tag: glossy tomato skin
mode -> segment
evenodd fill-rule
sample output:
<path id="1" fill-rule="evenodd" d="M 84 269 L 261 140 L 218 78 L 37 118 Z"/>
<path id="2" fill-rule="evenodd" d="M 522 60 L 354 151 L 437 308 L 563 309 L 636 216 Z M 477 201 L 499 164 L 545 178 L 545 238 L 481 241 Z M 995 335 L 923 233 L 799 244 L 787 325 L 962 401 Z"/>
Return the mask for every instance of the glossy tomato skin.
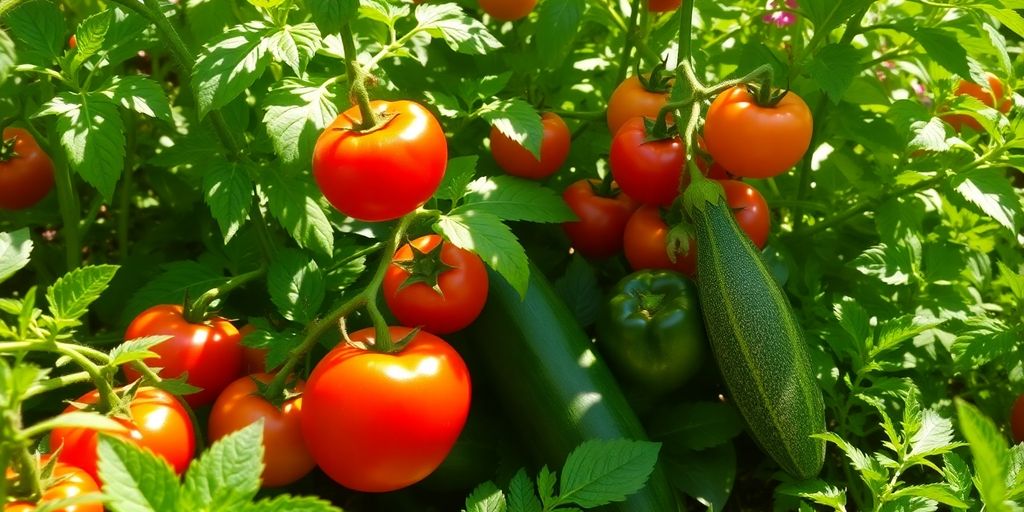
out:
<path id="1" fill-rule="evenodd" d="M 43 490 L 39 504 L 55 501 L 91 493 L 99 493 L 99 488 L 94 479 L 81 469 L 64 463 L 58 462 L 54 467 L 52 476 L 55 480 L 60 479 L 58 483 Z M 101 503 L 84 502 L 53 510 L 53 512 L 103 512 L 103 507 Z M 24 501 L 15 501 L 5 505 L 4 512 L 30 512 L 36 510 L 37 504 Z M 40 466 L 47 464 L 50 458 L 47 454 L 40 458 Z M 13 477 L 17 475 L 9 469 L 6 476 Z"/>
<path id="2" fill-rule="evenodd" d="M 563 228 L 570 239 L 575 250 L 588 258 L 603 259 L 614 255 L 621 251 L 623 246 L 623 234 L 628 221 L 640 204 L 625 193 L 613 181 L 610 196 L 606 197 L 597 194 L 595 190 L 600 187 L 602 181 L 594 179 L 584 179 L 571 184 L 563 193 L 563 199 L 578 217 L 577 221 L 563 223 Z"/>
<path id="3" fill-rule="evenodd" d="M 195 448 L 194 426 L 184 406 L 171 394 L 156 388 L 141 387 L 131 402 L 129 408 L 132 420 L 121 418 L 114 418 L 127 428 L 129 432 L 106 432 L 147 449 L 164 458 L 179 475 L 183 473 L 194 456 Z M 96 482 L 100 482 L 97 471 L 97 461 L 98 431 L 80 428 L 58 428 L 51 431 L 50 444 L 51 450 L 62 447 L 59 457 L 61 462 L 80 468 L 90 475 Z M 98 391 L 92 391 L 78 399 L 77 403 L 88 404 L 97 403 Z M 64 412 L 68 413 L 78 410 L 74 405 L 69 405 Z"/>
<path id="4" fill-rule="evenodd" d="M 615 135 L 628 120 L 634 117 L 644 117 L 655 119 L 663 106 L 668 102 L 669 92 L 653 92 L 646 89 L 638 77 L 634 75 L 623 81 L 613 92 L 609 100 L 607 112 L 607 121 L 610 133 Z"/>
<path id="5" fill-rule="evenodd" d="M 535 7 L 537 0 L 479 0 L 480 8 L 493 18 L 503 21 L 514 21 L 526 17 Z"/>
<path id="6" fill-rule="evenodd" d="M 1024 395 L 1022 395 L 1017 398 L 1012 407 L 1011 414 L 1011 429 L 1013 438 L 1016 443 L 1024 442 Z"/>
<path id="7" fill-rule="evenodd" d="M 648 0 L 648 10 L 652 12 L 668 12 L 673 11 L 681 5 L 681 0 Z"/>
<path id="8" fill-rule="evenodd" d="M 730 180 L 716 180 L 721 184 L 725 192 L 727 204 L 732 210 L 739 225 L 758 249 L 763 249 L 767 241 L 770 229 L 770 212 L 767 204 L 763 196 L 757 189 L 742 181 Z"/>
<path id="9" fill-rule="evenodd" d="M 262 475 L 262 486 L 267 487 L 277 487 L 291 484 L 309 473 L 315 466 L 315 462 L 307 449 L 302 435 L 300 421 L 303 400 L 301 395 L 285 401 L 279 409 L 260 396 L 254 378 L 267 385 L 274 378 L 270 374 L 260 373 L 239 378 L 230 384 L 219 396 L 212 407 L 209 419 L 208 438 L 211 443 L 231 433 L 241 429 L 263 418 L 264 469 Z M 301 381 L 296 384 L 294 391 L 301 394 L 305 385 Z"/>
<path id="10" fill-rule="evenodd" d="M 958 83 L 955 94 L 959 96 L 966 95 L 972 96 L 990 107 L 994 107 L 998 101 L 998 110 L 1003 113 L 1008 113 L 1012 105 L 1012 100 L 1005 92 L 1002 81 L 992 73 L 986 73 L 988 88 L 983 87 L 970 81 L 962 80 Z M 941 118 L 947 122 L 958 132 L 965 126 L 971 127 L 975 131 L 979 132 L 984 130 L 977 120 L 970 116 L 962 114 L 949 114 Z"/>
<path id="11" fill-rule="evenodd" d="M 165 335 L 173 337 L 149 349 L 159 357 L 144 360 L 147 365 L 160 369 L 158 373 L 162 378 L 174 378 L 188 371 L 187 382 L 203 390 L 183 397 L 189 405 L 196 407 L 212 403 L 223 389 L 241 374 L 243 362 L 243 353 L 238 330 L 227 320 L 215 317 L 199 324 L 190 323 L 183 317 L 183 308 L 179 305 L 156 305 L 142 312 L 130 323 L 125 333 L 125 340 L 143 337 Z M 124 371 L 128 379 L 132 381 L 140 377 L 139 372 L 130 366 L 125 366 Z"/>
<path id="12" fill-rule="evenodd" d="M 541 115 L 544 131 L 539 160 L 523 146 L 501 133 L 496 127 L 492 126 L 489 137 L 491 153 L 500 167 L 507 173 L 514 176 L 530 179 L 544 179 L 558 171 L 568 157 L 571 137 L 569 129 L 560 116 L 549 111 Z"/>
<path id="13" fill-rule="evenodd" d="M 29 132 L 20 128 L 5 128 L 2 133 L 3 143 L 15 137 L 14 151 L 16 156 L 6 161 L 0 160 L 0 209 L 17 210 L 29 208 L 43 199 L 54 186 L 54 174 L 52 161 L 41 149 Z"/>
<path id="14" fill-rule="evenodd" d="M 314 177 L 320 189 L 329 202 L 342 213 L 359 220 L 372 222 L 396 219 L 414 210 L 428 200 L 440 184 L 447 164 L 447 143 L 443 129 L 434 116 L 420 104 L 409 101 L 371 101 L 373 111 L 391 119 L 382 127 L 366 134 L 352 130 L 362 119 L 358 106 L 354 106 L 337 117 L 321 134 L 315 146 L 312 165 Z"/>
<path id="15" fill-rule="evenodd" d="M 386 492 L 412 485 L 429 475 L 447 456 L 465 423 L 469 407 L 471 390 L 469 373 L 460 355 L 442 339 L 420 330 L 407 346 L 395 354 L 377 353 L 344 343 L 333 350 L 317 364 L 307 382 L 303 398 L 302 428 L 307 445 L 320 468 L 339 484 L 354 490 L 366 492 Z M 352 341 L 361 342 L 373 337 L 373 328 L 367 328 L 351 334 Z M 396 341 L 410 334 L 411 328 L 390 327 L 391 336 Z"/>
<path id="16" fill-rule="evenodd" d="M 734 175 L 749 178 L 766 178 L 778 175 L 788 170 L 803 158 L 809 147 L 813 129 L 812 115 L 806 103 L 794 92 L 789 91 L 775 107 L 763 107 L 757 104 L 745 86 L 739 85 L 724 91 L 712 103 L 707 113 L 704 131 L 704 138 L 710 154 L 714 160 Z"/>
<path id="17" fill-rule="evenodd" d="M 664 269 L 673 270 L 692 277 L 696 271 L 696 241 L 691 237 L 688 251 L 684 254 L 677 254 L 675 264 L 668 257 L 667 243 L 669 228 L 661 216 L 660 209 L 653 205 L 643 205 L 631 217 L 626 226 L 624 236 L 624 249 L 625 255 L 633 270 L 654 269 Z"/>
<path id="18" fill-rule="evenodd" d="M 488 289 L 488 275 L 482 260 L 475 254 L 443 241 L 439 235 L 426 235 L 410 242 L 419 252 L 428 253 L 441 244 L 440 261 L 453 268 L 445 271 L 438 276 L 439 293 L 426 283 L 418 282 L 402 287 L 411 273 L 394 264 L 389 265 L 383 281 L 383 294 L 389 308 L 402 325 L 422 328 L 434 334 L 446 334 L 460 330 L 472 323 L 482 310 L 486 301 Z M 405 244 L 394 254 L 393 261 L 411 261 L 414 254 L 409 244 Z"/>
<path id="19" fill-rule="evenodd" d="M 660 140 L 649 140 L 643 117 L 634 117 L 621 126 L 611 142 L 609 164 L 613 175 L 620 188 L 631 197 L 641 203 L 668 206 L 678 196 L 686 155 L 685 147 L 679 137 Z M 684 180 L 689 181 L 688 175 Z"/>

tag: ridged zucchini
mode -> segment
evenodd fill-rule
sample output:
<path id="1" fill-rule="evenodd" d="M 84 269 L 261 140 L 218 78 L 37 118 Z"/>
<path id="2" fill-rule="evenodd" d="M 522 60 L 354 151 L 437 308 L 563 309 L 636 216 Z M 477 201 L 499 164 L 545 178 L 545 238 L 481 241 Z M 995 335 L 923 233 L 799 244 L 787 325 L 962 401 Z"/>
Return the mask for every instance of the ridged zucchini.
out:
<path id="1" fill-rule="evenodd" d="M 470 349 L 480 358 L 481 370 L 473 379 L 488 379 L 500 400 L 502 406 L 538 459 L 552 468 L 560 468 L 570 451 L 585 440 L 623 438 L 646 440 L 647 435 L 606 365 L 598 356 L 589 338 L 539 269 L 531 264 L 528 290 L 524 299 L 500 276 L 491 271 L 488 300 L 482 313 L 470 328 Z M 623 502 L 610 505 L 602 509 L 623 512 L 678 512 L 679 505 L 663 471 L 659 467 L 651 476 L 646 487 Z"/>
<path id="2" fill-rule="evenodd" d="M 825 442 L 809 436 L 825 432 L 824 401 L 813 372 L 804 335 L 785 294 L 773 278 L 754 245 L 740 228 L 721 194 L 713 194 L 717 183 L 704 181 L 687 191 L 683 202 L 694 225 L 697 248 L 697 282 L 704 319 L 711 346 L 732 399 L 739 409 L 756 441 L 785 471 L 798 478 L 812 478 L 820 472 L 824 459 Z M 717 197 L 716 202 L 709 201 L 706 197 Z"/>

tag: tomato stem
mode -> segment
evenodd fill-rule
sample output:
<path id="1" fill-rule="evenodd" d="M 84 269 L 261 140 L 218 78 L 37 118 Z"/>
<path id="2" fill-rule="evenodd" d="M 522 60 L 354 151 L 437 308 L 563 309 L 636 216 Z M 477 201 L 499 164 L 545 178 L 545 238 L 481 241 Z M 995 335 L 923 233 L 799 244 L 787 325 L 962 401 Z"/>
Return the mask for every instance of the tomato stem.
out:
<path id="1" fill-rule="evenodd" d="M 25 399 L 70 385 L 89 381 L 91 377 L 88 372 L 82 371 L 44 380 L 37 383 L 28 388 L 23 395 L 24 400 Z"/>
<path id="2" fill-rule="evenodd" d="M 372 109 L 368 91 L 366 86 L 369 76 L 360 66 L 357 61 L 357 51 L 355 45 L 355 39 L 349 22 L 342 25 L 340 33 L 345 55 L 344 56 L 350 88 L 350 99 L 359 105 L 362 120 L 356 127 L 360 130 L 372 129 L 379 126 L 382 122 L 382 118 Z"/>
<path id="3" fill-rule="evenodd" d="M 261 262 L 260 266 L 256 269 L 249 272 L 232 277 L 227 282 L 220 286 L 207 291 L 190 304 L 185 304 L 185 308 L 184 317 L 187 322 L 195 324 L 203 322 L 207 318 L 210 304 L 215 300 L 230 293 L 233 290 L 249 282 L 257 279 L 263 276 L 267 271 L 267 263 Z"/>
<path id="4" fill-rule="evenodd" d="M 29 444 L 23 440 L 18 440 L 17 446 L 14 450 L 14 458 L 11 465 L 17 467 L 17 471 L 19 483 L 15 488 L 18 497 L 25 500 L 34 502 L 39 500 L 42 494 L 39 469 L 36 458 L 32 454 L 29 449 Z M 17 432 L 21 425 L 11 425 Z M 5 498 L 4 493 L 0 493 L 0 498 Z M 16 414 L 19 418 L 17 422 L 20 424 L 20 414 Z"/>
<path id="5" fill-rule="evenodd" d="M 115 407 L 117 399 L 110 381 L 103 373 L 102 369 L 80 351 L 80 347 L 76 345 L 67 343 L 55 343 L 57 352 L 68 357 L 86 372 L 88 373 L 99 394 L 99 399 L 97 403 L 99 412 L 106 413 Z"/>
<path id="6" fill-rule="evenodd" d="M 637 35 L 639 13 L 643 6 L 644 0 L 634 0 L 631 11 L 626 31 L 625 39 L 615 82 L 617 84 L 625 80 L 627 74 Z"/>

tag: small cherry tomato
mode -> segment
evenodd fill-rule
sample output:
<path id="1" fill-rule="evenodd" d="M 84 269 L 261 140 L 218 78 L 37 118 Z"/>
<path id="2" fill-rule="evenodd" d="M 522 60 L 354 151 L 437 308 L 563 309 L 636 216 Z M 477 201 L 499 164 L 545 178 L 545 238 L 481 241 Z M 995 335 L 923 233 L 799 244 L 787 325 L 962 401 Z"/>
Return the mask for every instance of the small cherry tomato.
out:
<path id="1" fill-rule="evenodd" d="M 77 35 L 73 34 L 69 37 L 68 44 L 69 48 L 74 49 L 76 49 L 77 45 L 77 41 L 76 36 Z"/>
<path id="2" fill-rule="evenodd" d="M 955 94 L 959 96 L 968 95 L 978 99 L 989 107 L 994 107 L 997 101 L 999 103 L 998 110 L 1003 113 L 1008 113 L 1012 105 L 1012 99 L 1005 93 L 1003 83 L 998 77 L 991 73 L 986 73 L 989 88 L 987 88 L 966 80 L 962 80 L 958 83 Z M 967 114 L 950 114 L 941 117 L 957 131 L 961 131 L 963 126 L 968 126 L 979 133 L 983 129 L 977 120 Z"/>
<path id="3" fill-rule="evenodd" d="M 677 9 L 681 4 L 681 0 L 648 0 L 648 10 L 652 12 L 668 12 Z"/>
<path id="4" fill-rule="evenodd" d="M 778 175 L 788 170 L 803 158 L 809 147 L 813 129 L 812 115 L 807 105 L 796 93 L 789 91 L 775 106 L 767 107 L 759 105 L 745 85 L 738 85 L 723 92 L 712 103 L 706 116 L 704 136 L 709 152 L 713 159 L 734 175 L 749 178 L 766 178 Z"/>
<path id="5" fill-rule="evenodd" d="M 641 203 L 668 206 L 678 195 L 686 157 L 686 148 L 678 136 L 669 139 L 651 140 L 642 117 L 634 117 L 621 126 L 611 142 L 609 164 L 614 178 L 624 192 Z M 688 174 L 684 182 L 689 183 Z"/>
<path id="6" fill-rule="evenodd" d="M 129 432 L 106 432 L 107 434 L 119 437 L 151 451 L 166 460 L 179 475 L 185 471 L 193 457 L 195 449 L 194 429 L 189 414 L 177 398 L 165 391 L 155 388 L 141 387 L 129 404 L 130 419 L 118 417 L 113 418 L 126 427 Z M 97 471 L 98 430 L 75 428 L 56 428 L 51 432 L 50 441 L 51 451 L 61 447 L 59 461 L 80 468 L 90 475 L 96 482 L 100 482 Z M 79 398 L 76 402 L 87 405 L 96 403 L 100 397 L 97 391 L 92 391 Z M 65 413 L 79 410 L 74 404 L 65 409 Z"/>
<path id="7" fill-rule="evenodd" d="M 389 309 L 403 325 L 422 328 L 434 334 L 445 334 L 460 330 L 472 323 L 482 310 L 486 301 L 488 289 L 488 277 L 486 269 L 479 256 L 442 240 L 439 235 L 428 235 L 416 239 L 401 247 L 395 254 L 386 272 L 383 283 L 383 294 Z"/>
<path id="8" fill-rule="evenodd" d="M 526 17 L 535 7 L 537 0 L 479 0 L 479 5 L 483 11 L 493 18 L 503 21 L 514 21 Z"/>
<path id="9" fill-rule="evenodd" d="M 722 186 L 725 192 L 727 204 L 733 211 L 739 225 L 758 249 L 763 249 L 767 241 L 770 229 L 770 218 L 768 206 L 763 196 L 757 189 L 742 181 L 730 180 L 717 180 Z"/>
<path id="10" fill-rule="evenodd" d="M 628 120 L 634 117 L 645 117 L 653 119 L 657 118 L 661 108 L 667 103 L 669 96 L 669 91 L 655 92 L 650 91 L 644 86 L 639 77 L 634 75 L 623 81 L 613 92 L 609 100 L 607 112 L 607 121 L 610 133 L 614 136 Z M 672 120 L 673 116 L 669 116 L 667 120 Z"/>
<path id="11" fill-rule="evenodd" d="M 241 373 L 243 353 L 238 330 L 227 320 L 215 317 L 201 323 L 190 323 L 184 318 L 182 305 L 156 305 L 142 312 L 130 323 L 125 333 L 125 339 L 129 340 L 142 337 L 167 335 L 172 337 L 150 349 L 158 356 L 144 361 L 147 365 L 160 369 L 158 373 L 163 378 L 175 378 L 186 372 L 188 384 L 201 388 L 199 392 L 184 396 L 185 401 L 194 407 L 212 403 L 221 391 Z M 124 372 L 129 380 L 134 381 L 142 375 L 131 366 L 124 366 Z"/>
<path id="12" fill-rule="evenodd" d="M 667 245 L 669 229 L 658 207 L 653 205 L 643 205 L 631 217 L 626 226 L 624 234 L 624 249 L 625 255 L 633 270 L 654 269 L 665 269 L 674 270 L 692 277 L 696 271 L 696 241 L 691 237 L 689 241 L 689 250 L 685 253 L 677 253 L 674 264 L 669 258 Z"/>
<path id="13" fill-rule="evenodd" d="M 529 179 L 543 179 L 555 173 L 564 163 L 569 154 L 571 134 L 564 121 L 556 114 L 547 112 L 542 115 L 542 122 L 544 131 L 539 160 L 523 146 L 501 133 L 496 127 L 492 126 L 490 133 L 490 148 L 493 156 L 500 167 L 507 173 L 511 175 Z"/>
<path id="14" fill-rule="evenodd" d="M 1013 438 L 1016 443 L 1024 442 L 1024 395 L 1022 395 L 1017 398 L 1012 407 L 1011 414 L 1011 429 Z"/>
<path id="15" fill-rule="evenodd" d="M 219 396 L 211 409 L 208 434 L 211 443 L 231 433 L 241 429 L 263 418 L 264 467 L 261 480 L 264 487 L 276 487 L 291 484 L 309 473 L 316 465 L 306 446 L 301 430 L 302 392 L 305 385 L 299 380 L 293 389 L 298 395 L 285 401 L 280 408 L 274 406 L 259 394 L 254 379 L 268 385 L 274 377 L 270 374 L 262 373 L 240 378 L 230 384 Z"/>
<path id="16" fill-rule="evenodd" d="M 42 150 L 28 131 L 20 128 L 7 128 L 3 130 L 0 142 L 0 209 L 19 210 L 33 206 L 44 198 L 54 186 L 54 174 L 52 161 Z"/>
<path id="17" fill-rule="evenodd" d="M 94 479 L 81 469 L 58 461 L 53 468 L 52 479 L 56 483 L 42 490 L 42 496 L 38 504 L 25 501 L 17 501 L 9 503 L 4 506 L 4 512 L 31 512 L 36 510 L 38 505 L 91 493 L 99 493 L 99 488 Z M 97 502 L 84 502 L 53 510 L 52 512 L 103 512 L 104 508 L 98 500 Z M 50 458 L 47 454 L 40 457 L 40 466 L 46 465 Z M 16 473 L 8 469 L 7 474 L 8 478 L 16 478 Z"/>
<path id="18" fill-rule="evenodd" d="M 567 222 L 562 225 L 576 250 L 586 257 L 597 259 L 607 258 L 622 250 L 625 227 L 630 217 L 640 204 L 619 189 L 613 181 L 607 195 L 598 194 L 598 190 L 601 186 L 601 181 L 594 179 L 588 180 L 584 179 L 571 184 L 563 193 L 563 198 L 577 216 L 577 221 Z"/>

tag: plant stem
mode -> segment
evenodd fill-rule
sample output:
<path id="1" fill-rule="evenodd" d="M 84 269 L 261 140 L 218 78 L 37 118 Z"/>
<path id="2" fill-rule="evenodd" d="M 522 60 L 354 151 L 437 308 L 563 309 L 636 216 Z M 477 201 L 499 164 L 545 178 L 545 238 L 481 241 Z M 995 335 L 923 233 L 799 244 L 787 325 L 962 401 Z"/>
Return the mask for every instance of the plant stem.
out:
<path id="1" fill-rule="evenodd" d="M 263 276 L 267 271 L 267 265 L 263 261 L 258 268 L 252 271 L 232 277 L 227 282 L 222 285 L 209 290 L 204 293 L 189 305 L 184 313 L 185 320 L 191 323 L 202 323 L 206 318 L 210 304 L 215 300 L 227 294 L 233 290 L 247 283 Z"/>
<path id="2" fill-rule="evenodd" d="M 99 412 L 105 413 L 112 409 L 116 401 L 116 398 L 111 383 L 103 374 L 102 369 L 79 351 L 77 345 L 62 343 L 56 344 L 57 352 L 68 357 L 86 372 L 97 388 L 99 395 L 99 399 L 97 403 L 99 407 Z"/>
<path id="3" fill-rule="evenodd" d="M 808 148 L 808 153 L 803 157 L 799 173 L 799 183 L 796 198 L 797 201 L 802 201 L 806 196 L 810 189 L 811 177 L 811 164 L 814 150 L 817 145 L 818 139 L 822 132 L 828 99 L 826 95 L 822 95 L 812 115 L 813 123 L 812 137 Z M 800 206 L 795 206 L 791 211 L 794 224 L 793 231 L 797 231 L 803 227 L 804 220 Z"/>
<path id="4" fill-rule="evenodd" d="M 619 84 L 625 79 L 629 69 L 629 66 L 637 35 L 637 23 L 640 10 L 644 8 L 643 4 L 645 0 L 634 0 L 632 6 L 625 37 L 622 53 L 620 57 L 619 68 L 616 77 L 615 84 Z"/>
<path id="5" fill-rule="evenodd" d="M 128 247 L 129 241 L 128 232 L 129 228 L 133 187 L 132 175 L 134 168 L 134 159 L 136 140 L 133 116 L 127 115 L 126 143 L 127 149 L 125 159 L 124 171 L 121 180 L 119 203 L 117 210 L 117 221 L 118 251 L 119 261 L 124 262 L 128 256 Z"/>
<path id="6" fill-rule="evenodd" d="M 27 444 L 22 440 L 14 450 L 14 460 L 12 466 L 18 467 L 19 483 L 18 488 L 25 489 L 25 494 L 19 498 L 24 498 L 28 501 L 34 501 L 39 499 L 41 494 L 39 468 L 35 458 L 30 451 Z M 27 483 L 27 489 L 24 488 Z"/>
<path id="7" fill-rule="evenodd" d="M 357 51 L 355 45 L 355 39 L 349 22 L 342 26 L 340 34 L 345 54 L 345 61 L 348 79 L 350 86 L 350 98 L 357 102 L 361 113 L 362 121 L 359 128 L 364 129 L 378 126 L 382 120 L 371 107 L 369 96 L 366 86 L 367 78 L 366 73 L 362 70 L 357 61 Z"/>
<path id="8" fill-rule="evenodd" d="M 23 395 L 23 399 L 54 390 L 73 384 L 89 381 L 91 377 L 88 372 L 82 371 L 74 373 L 52 378 L 38 382 L 27 389 Z"/>
<path id="9" fill-rule="evenodd" d="M 684 63 L 682 62 L 692 63 L 692 36 L 693 14 L 696 2 L 691 0 L 684 0 L 685 6 L 681 8 L 680 25 L 678 44 L 677 65 Z"/>
<path id="10" fill-rule="evenodd" d="M 80 229 L 80 208 L 79 199 L 75 189 L 74 183 L 68 163 L 61 152 L 56 152 L 53 158 L 55 179 L 60 211 L 63 222 L 63 233 L 66 249 L 66 262 L 68 272 L 77 268 L 81 265 L 81 255 L 82 243 Z"/>

